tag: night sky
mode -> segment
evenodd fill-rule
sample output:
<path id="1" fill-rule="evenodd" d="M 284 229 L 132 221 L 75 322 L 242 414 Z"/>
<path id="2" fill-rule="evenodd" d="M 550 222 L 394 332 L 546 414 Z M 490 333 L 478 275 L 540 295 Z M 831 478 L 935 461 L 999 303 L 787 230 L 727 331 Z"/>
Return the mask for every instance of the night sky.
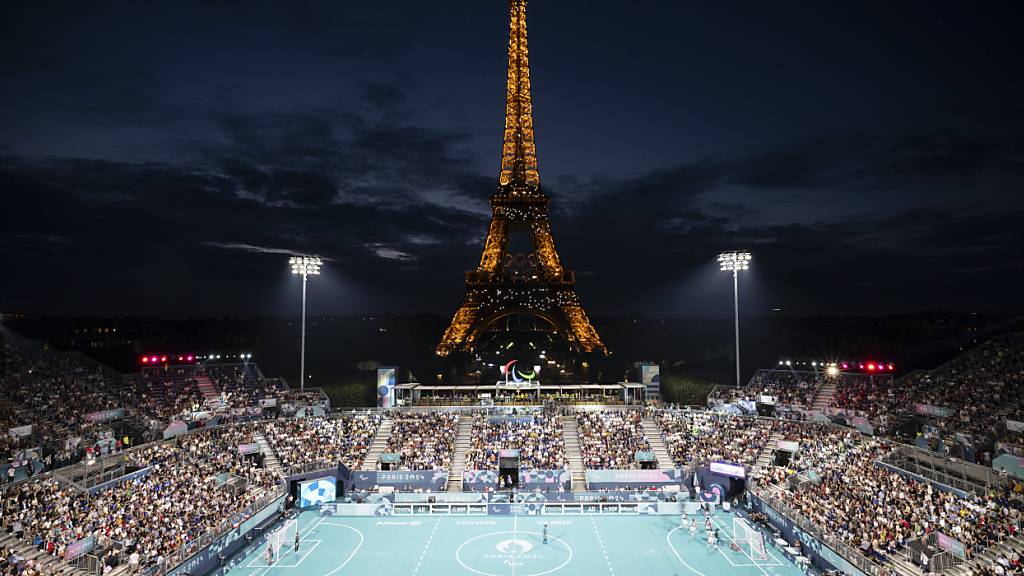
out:
<path id="1" fill-rule="evenodd" d="M 288 273 L 287 255 L 299 251 L 328 258 L 324 274 L 309 284 L 313 312 L 453 312 L 464 291 L 464 272 L 476 266 L 490 213 L 486 200 L 497 189 L 507 43 L 507 5 L 501 0 L 429 2 L 5 3 L 0 33 L 0 311 L 66 315 L 244 316 L 297 313 L 299 281 Z M 555 242 L 591 315 L 730 316 L 732 282 L 713 262 L 718 251 L 745 247 L 754 253 L 753 269 L 740 280 L 744 310 L 757 315 L 779 308 L 792 315 L 885 313 L 936 308 L 969 311 L 1019 311 L 1024 268 L 1024 39 L 1019 2 L 617 2 L 533 0 L 529 12 L 531 68 L 542 188 L 551 198 Z"/>

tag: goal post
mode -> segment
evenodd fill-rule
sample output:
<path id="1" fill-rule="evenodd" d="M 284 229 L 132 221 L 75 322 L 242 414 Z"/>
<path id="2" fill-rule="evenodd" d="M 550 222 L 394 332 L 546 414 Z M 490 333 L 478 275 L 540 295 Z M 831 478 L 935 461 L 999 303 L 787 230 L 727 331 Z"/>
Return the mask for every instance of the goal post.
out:
<path id="1" fill-rule="evenodd" d="M 286 550 L 292 545 L 298 530 L 298 525 L 296 520 L 292 519 L 285 522 L 283 526 L 269 535 L 268 542 L 273 551 L 275 558 L 280 558 L 282 547 Z"/>
<path id="2" fill-rule="evenodd" d="M 752 560 L 757 561 L 764 561 L 768 559 L 763 534 L 754 528 L 746 519 L 734 517 L 733 522 L 733 539 L 736 544 L 748 552 Z"/>

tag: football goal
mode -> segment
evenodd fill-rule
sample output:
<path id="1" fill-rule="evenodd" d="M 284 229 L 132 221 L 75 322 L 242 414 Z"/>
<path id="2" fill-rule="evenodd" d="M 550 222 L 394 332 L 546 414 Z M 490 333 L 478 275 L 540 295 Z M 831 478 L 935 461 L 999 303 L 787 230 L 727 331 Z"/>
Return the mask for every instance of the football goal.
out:
<path id="1" fill-rule="evenodd" d="M 286 521 L 282 527 L 268 535 L 268 543 L 271 547 L 273 551 L 275 559 L 280 557 L 282 548 L 287 551 L 292 545 L 298 530 L 298 525 L 296 520 L 292 519 Z"/>
<path id="2" fill-rule="evenodd" d="M 734 517 L 733 522 L 733 540 L 740 548 L 747 552 L 752 560 L 757 561 L 768 560 L 763 534 L 754 528 L 746 519 Z"/>

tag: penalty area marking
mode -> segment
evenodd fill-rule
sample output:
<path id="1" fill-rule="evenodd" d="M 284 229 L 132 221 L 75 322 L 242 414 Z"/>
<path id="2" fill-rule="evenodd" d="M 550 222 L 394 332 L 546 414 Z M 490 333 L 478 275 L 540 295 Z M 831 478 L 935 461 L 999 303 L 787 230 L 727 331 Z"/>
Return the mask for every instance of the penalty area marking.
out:
<path id="1" fill-rule="evenodd" d="M 511 534 L 515 535 L 524 534 L 531 534 L 542 538 L 544 536 L 540 533 L 531 531 L 503 531 L 486 533 L 471 538 L 465 541 L 456 551 L 456 559 L 461 566 L 469 571 L 482 576 L 506 576 L 502 574 L 494 574 L 477 570 L 466 565 L 461 558 L 461 554 L 464 547 L 472 542 L 483 538 L 505 534 Z M 568 556 L 563 563 L 551 569 L 530 574 L 524 574 L 519 576 L 540 576 L 552 573 L 557 571 L 569 564 L 573 557 L 573 552 L 571 547 L 564 541 L 559 538 L 549 535 L 547 540 L 553 540 L 558 542 L 568 550 Z"/>
<path id="2" fill-rule="evenodd" d="M 303 562 L 320 544 L 322 540 L 310 540 L 302 539 L 299 541 L 313 544 L 306 548 L 303 554 L 296 560 L 288 564 L 281 563 L 280 561 L 269 565 L 262 561 L 263 555 L 259 554 L 245 567 L 252 568 L 299 568 Z M 290 547 L 289 551 L 282 555 L 279 560 L 283 560 L 289 557 L 289 552 L 294 551 Z"/>
<path id="3" fill-rule="evenodd" d="M 672 551 L 678 560 L 688 569 L 699 576 L 707 576 L 707 575 L 693 567 L 685 561 L 671 542 L 671 535 L 682 528 L 681 526 L 677 526 L 668 532 L 666 536 L 666 541 Z"/>
<path id="4" fill-rule="evenodd" d="M 272 567 L 291 568 L 298 567 L 309 554 L 308 552 L 297 562 L 293 565 L 281 565 L 277 564 L 269 565 L 265 563 L 254 565 L 254 563 L 260 560 L 263 556 L 259 552 L 263 543 L 262 541 L 256 548 L 257 556 L 246 566 L 247 568 L 266 569 L 264 576 Z M 321 524 L 327 519 L 322 518 L 306 529 L 304 537 L 300 529 L 300 541 L 316 542 L 318 546 L 320 540 L 306 540 L 307 537 Z M 279 559 L 283 559 L 293 549 L 287 548 L 285 552 Z M 316 547 L 316 544 L 309 551 Z"/>
<path id="5" fill-rule="evenodd" d="M 352 552 L 345 560 L 344 562 L 331 571 L 325 574 L 324 576 L 331 576 L 339 571 L 347 565 L 355 556 L 363 544 L 365 539 L 361 531 L 349 525 L 340 523 L 336 523 L 320 522 L 325 525 L 334 526 L 347 528 L 355 532 L 359 537 L 359 543 Z"/>

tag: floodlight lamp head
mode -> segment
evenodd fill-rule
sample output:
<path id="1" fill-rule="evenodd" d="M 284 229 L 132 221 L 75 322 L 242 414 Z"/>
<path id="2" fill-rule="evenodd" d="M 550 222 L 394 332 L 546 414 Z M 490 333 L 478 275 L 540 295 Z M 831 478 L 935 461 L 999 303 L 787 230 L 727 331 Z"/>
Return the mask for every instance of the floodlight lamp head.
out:
<path id="1" fill-rule="evenodd" d="M 319 275 L 322 263 L 321 259 L 317 257 L 301 256 L 296 256 L 289 259 L 292 273 L 305 276 L 310 275 Z"/>
<path id="2" fill-rule="evenodd" d="M 748 270 L 750 261 L 752 257 L 750 253 L 746 251 L 733 251 L 721 253 L 717 260 L 720 266 L 720 271 L 733 271 Z"/>

